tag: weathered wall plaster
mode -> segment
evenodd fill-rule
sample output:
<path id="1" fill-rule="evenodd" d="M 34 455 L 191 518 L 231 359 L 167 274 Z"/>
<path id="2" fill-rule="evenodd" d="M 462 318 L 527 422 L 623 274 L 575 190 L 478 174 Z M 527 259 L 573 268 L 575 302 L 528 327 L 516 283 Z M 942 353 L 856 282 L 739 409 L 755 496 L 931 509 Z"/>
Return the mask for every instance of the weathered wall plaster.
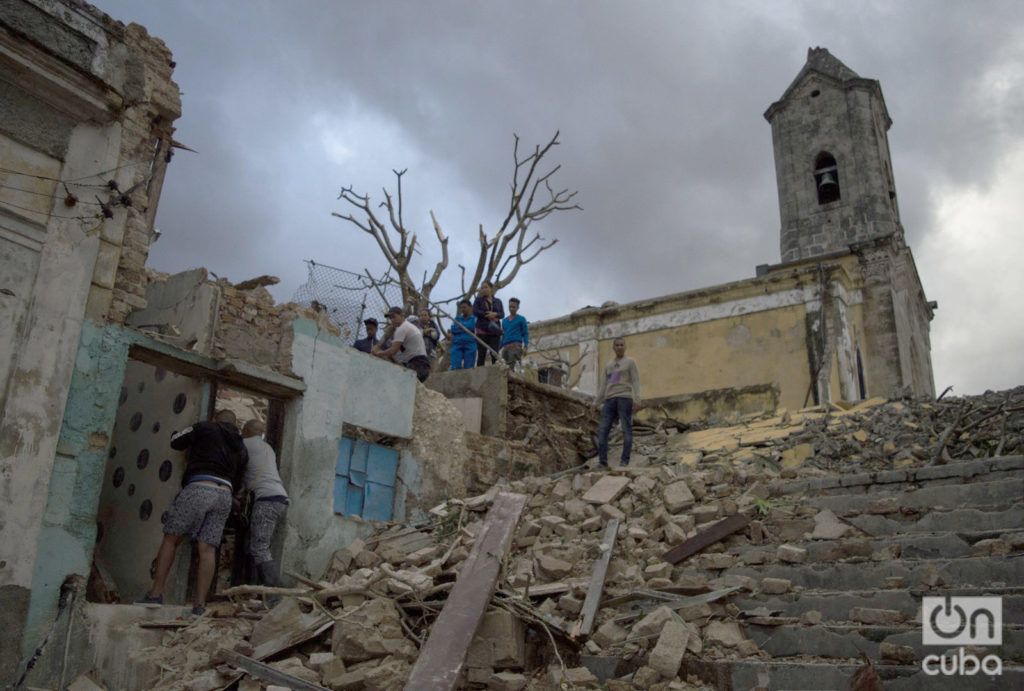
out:
<path id="1" fill-rule="evenodd" d="M 37 572 L 37 558 L 58 439 L 84 317 L 121 322 L 130 309 L 144 305 L 141 271 L 147 257 L 156 206 L 170 149 L 172 124 L 181 112 L 177 87 L 170 78 L 172 61 L 165 46 L 136 25 L 123 26 L 85 3 L 69 0 L 5 0 L 0 19 L 0 134 L 3 138 L 5 169 L 65 181 L 51 186 L 50 195 L 25 204 L 26 195 L 0 197 L 1 276 L 18 276 L 0 316 L 15 329 L 0 340 L 0 388 L 5 394 L 0 404 L 0 619 L 7 645 L 0 646 L 0 685 L 14 674 L 19 661 L 31 587 Z M 111 218 L 97 217 L 96 206 L 65 206 L 66 186 L 89 198 L 75 183 L 104 185 L 111 178 L 122 192 L 103 193 L 116 206 Z M 11 243 L 36 254 L 34 271 L 18 268 L 26 253 L 8 249 Z M 58 461 L 56 490 L 67 485 L 67 474 Z"/>
<path id="2" fill-rule="evenodd" d="M 480 434 L 498 437 L 504 437 L 507 429 L 507 415 L 508 383 L 506 373 L 500 366 L 488 366 L 434 373 L 425 383 L 427 388 L 440 392 L 448 398 L 478 398 L 482 400 Z"/>
<path id="3" fill-rule="evenodd" d="M 151 280 L 146 287 L 146 307 L 131 313 L 125 323 L 135 327 L 160 333 L 162 338 L 175 343 L 185 349 L 208 355 L 213 352 L 213 338 L 219 302 L 220 292 L 212 282 L 208 282 L 208 271 L 201 267 L 169 276 L 163 280 Z"/>
<path id="4" fill-rule="evenodd" d="M 767 413 L 775 412 L 779 405 L 779 388 L 775 383 L 704 391 L 696 393 L 661 398 L 645 399 L 645 407 L 636 415 L 637 419 L 654 422 L 661 420 L 664 415 L 681 422 L 707 421 L 711 423 L 732 422 L 748 414 Z"/>
<path id="5" fill-rule="evenodd" d="M 373 525 L 357 519 L 338 516 L 333 512 L 333 490 L 336 464 L 343 425 L 347 423 L 399 438 L 408 438 L 413 432 L 413 410 L 418 386 L 413 371 L 359 353 L 309 319 L 295 320 L 292 347 L 292 369 L 305 380 L 307 387 L 302 397 L 294 399 L 287 404 L 281 463 L 283 478 L 291 498 L 282 544 L 284 568 L 319 578 L 334 551 L 373 530 Z M 417 476 L 415 458 L 403 458 L 399 473 L 408 481 Z M 396 506 L 408 510 L 408 484 L 399 482 Z"/>
<path id="6" fill-rule="evenodd" d="M 96 535 L 96 511 L 131 337 L 121 326 L 96 324 L 87 320 L 83 325 L 54 465 L 38 540 L 32 585 L 32 599 L 28 614 L 22 652 L 26 654 L 33 649 L 51 620 L 56 609 L 60 586 L 68 575 L 76 574 L 88 578 Z"/>

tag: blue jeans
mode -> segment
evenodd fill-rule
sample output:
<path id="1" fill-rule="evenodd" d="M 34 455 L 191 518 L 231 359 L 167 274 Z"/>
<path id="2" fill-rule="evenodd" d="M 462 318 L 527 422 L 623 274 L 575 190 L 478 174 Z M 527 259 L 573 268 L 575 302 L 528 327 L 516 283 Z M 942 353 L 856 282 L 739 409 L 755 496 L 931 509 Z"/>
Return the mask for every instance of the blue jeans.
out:
<path id="1" fill-rule="evenodd" d="M 600 426 L 598 433 L 598 450 L 600 463 L 606 465 L 608 461 L 608 441 L 610 432 L 617 418 L 621 423 L 623 434 L 623 447 L 621 459 L 621 465 L 629 464 L 633 437 L 632 421 L 633 405 L 633 399 L 629 397 L 614 397 L 604 401 L 602 409 Z"/>
<path id="2" fill-rule="evenodd" d="M 473 368 L 476 356 L 477 346 L 475 342 L 454 342 L 451 347 L 450 356 L 450 370 Z"/>

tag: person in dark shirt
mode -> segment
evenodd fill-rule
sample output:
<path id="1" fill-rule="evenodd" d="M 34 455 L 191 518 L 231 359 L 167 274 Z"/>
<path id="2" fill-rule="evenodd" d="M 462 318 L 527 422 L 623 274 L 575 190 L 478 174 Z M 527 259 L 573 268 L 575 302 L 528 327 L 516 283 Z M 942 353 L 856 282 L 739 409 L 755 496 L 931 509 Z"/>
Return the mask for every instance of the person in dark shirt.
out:
<path id="1" fill-rule="evenodd" d="M 483 367 L 487 356 L 489 352 L 492 363 L 496 362 L 496 354 L 500 346 L 502 331 L 501 321 L 505 315 L 501 300 L 493 296 L 494 288 L 490 281 L 484 281 L 479 288 L 479 293 L 473 304 L 473 314 L 476 318 L 476 335 L 487 347 L 478 347 L 476 367 Z"/>
<path id="2" fill-rule="evenodd" d="M 367 336 L 354 342 L 353 347 L 362 352 L 369 354 L 374 346 L 378 344 L 378 340 L 376 336 L 378 329 L 378 321 L 374 318 L 369 318 L 364 321 L 364 325 L 366 326 Z"/>
<path id="3" fill-rule="evenodd" d="M 154 606 L 161 605 L 168 575 L 173 564 L 177 548 L 186 536 L 196 541 L 199 555 L 193 614 L 199 617 L 205 610 L 206 598 L 214 576 L 216 552 L 232 507 L 233 490 L 242 486 L 248 462 L 248 453 L 238 429 L 235 414 L 227 409 L 216 412 L 213 422 L 200 422 L 172 435 L 170 444 L 173 449 L 187 452 L 187 463 L 182 481 L 183 487 L 172 503 L 163 526 L 164 537 L 157 554 L 154 580 L 151 588 L 139 604 Z"/>

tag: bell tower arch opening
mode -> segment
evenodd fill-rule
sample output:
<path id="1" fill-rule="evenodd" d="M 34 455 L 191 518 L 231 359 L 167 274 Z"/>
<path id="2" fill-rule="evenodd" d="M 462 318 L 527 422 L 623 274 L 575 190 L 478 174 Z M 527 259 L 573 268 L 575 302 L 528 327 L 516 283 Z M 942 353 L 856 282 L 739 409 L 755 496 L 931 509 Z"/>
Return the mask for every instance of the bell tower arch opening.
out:
<path id="1" fill-rule="evenodd" d="M 838 201 L 841 197 L 838 168 L 835 157 L 829 152 L 823 151 L 816 156 L 813 176 L 817 195 L 818 204 L 822 205 Z"/>
<path id="2" fill-rule="evenodd" d="M 806 259 L 845 250 L 854 244 L 885 237 L 902 239 L 903 233 L 895 203 L 895 190 L 887 134 L 891 122 L 878 80 L 863 78 L 823 48 L 810 48 L 806 63 L 779 100 L 766 109 L 765 118 L 771 123 L 780 211 L 780 253 L 782 263 Z"/>

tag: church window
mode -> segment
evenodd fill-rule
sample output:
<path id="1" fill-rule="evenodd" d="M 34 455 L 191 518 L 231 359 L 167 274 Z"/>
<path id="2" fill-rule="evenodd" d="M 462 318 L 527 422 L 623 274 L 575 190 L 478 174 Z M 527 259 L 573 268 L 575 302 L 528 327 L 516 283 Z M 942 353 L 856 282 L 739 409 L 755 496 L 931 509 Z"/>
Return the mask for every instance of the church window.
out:
<path id="1" fill-rule="evenodd" d="M 837 164 L 835 159 L 829 152 L 820 152 L 816 159 L 814 174 L 814 178 L 819 204 L 826 204 L 840 199 L 840 184 Z"/>

